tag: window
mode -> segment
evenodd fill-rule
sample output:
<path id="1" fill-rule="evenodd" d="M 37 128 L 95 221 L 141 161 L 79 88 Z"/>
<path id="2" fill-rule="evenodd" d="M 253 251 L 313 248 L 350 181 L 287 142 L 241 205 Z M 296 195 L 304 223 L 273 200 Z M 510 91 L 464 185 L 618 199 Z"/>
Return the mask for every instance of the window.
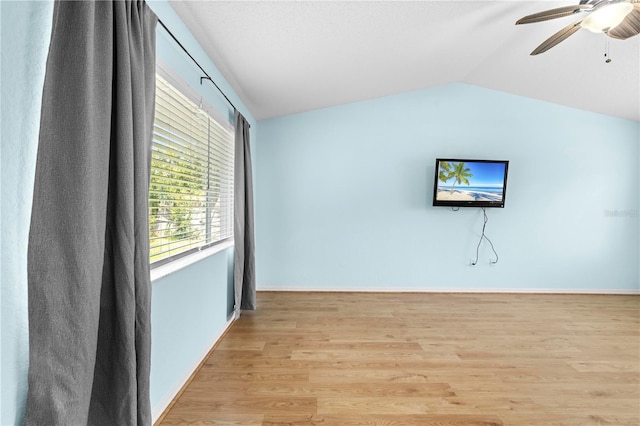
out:
<path id="1" fill-rule="evenodd" d="M 171 84 L 165 76 L 156 75 L 156 104 L 152 151 L 149 204 L 150 260 L 153 265 L 163 264 L 177 257 L 191 253 L 232 237 L 233 233 L 233 169 L 234 135 L 233 128 L 226 120 L 214 119 L 212 109 L 195 102 L 176 88 L 180 84 Z"/>

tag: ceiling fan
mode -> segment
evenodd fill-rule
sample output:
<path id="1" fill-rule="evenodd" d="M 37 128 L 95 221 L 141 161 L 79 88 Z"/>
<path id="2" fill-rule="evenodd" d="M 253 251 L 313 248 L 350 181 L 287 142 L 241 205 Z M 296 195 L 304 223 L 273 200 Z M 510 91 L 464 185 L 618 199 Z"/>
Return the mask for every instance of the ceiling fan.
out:
<path id="1" fill-rule="evenodd" d="M 584 14 L 582 18 L 558 31 L 532 51 L 530 55 L 537 55 L 546 51 L 563 41 L 582 28 L 595 32 L 601 32 L 612 38 L 623 40 L 640 34 L 640 0 L 581 0 L 579 4 L 551 9 L 526 16 L 517 21 L 515 25 L 539 22 L 573 15 Z"/>

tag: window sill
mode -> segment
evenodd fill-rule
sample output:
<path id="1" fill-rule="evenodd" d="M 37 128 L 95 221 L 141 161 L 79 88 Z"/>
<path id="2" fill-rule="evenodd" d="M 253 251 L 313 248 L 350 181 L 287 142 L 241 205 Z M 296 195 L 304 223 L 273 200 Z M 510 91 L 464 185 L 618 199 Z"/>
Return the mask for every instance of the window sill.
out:
<path id="1" fill-rule="evenodd" d="M 225 250 L 234 245 L 233 239 L 215 245 L 203 250 L 175 260 L 166 264 L 153 268 L 150 272 L 151 282 L 158 280 L 199 261 L 203 259 Z"/>

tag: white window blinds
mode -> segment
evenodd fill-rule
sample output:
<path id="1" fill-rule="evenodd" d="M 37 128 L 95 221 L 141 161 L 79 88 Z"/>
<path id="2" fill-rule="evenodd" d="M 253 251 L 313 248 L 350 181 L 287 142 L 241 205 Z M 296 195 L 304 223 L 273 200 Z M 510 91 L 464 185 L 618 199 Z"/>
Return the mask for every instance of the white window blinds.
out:
<path id="1" fill-rule="evenodd" d="M 156 75 L 156 103 L 152 153 L 149 205 L 150 247 L 150 260 L 152 264 L 160 264 L 232 237 L 233 233 L 233 176 L 234 132 L 230 124 L 215 119 L 200 106 L 187 97 L 161 76 Z"/>

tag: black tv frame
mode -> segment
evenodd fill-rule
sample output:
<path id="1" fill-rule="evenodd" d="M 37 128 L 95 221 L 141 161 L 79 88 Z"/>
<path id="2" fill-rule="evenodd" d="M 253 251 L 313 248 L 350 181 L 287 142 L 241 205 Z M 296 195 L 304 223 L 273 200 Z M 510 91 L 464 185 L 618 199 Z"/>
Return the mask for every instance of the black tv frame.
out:
<path id="1" fill-rule="evenodd" d="M 433 191 L 433 206 L 450 207 L 455 207 L 504 208 L 506 196 L 509 160 L 495 160 L 473 159 L 451 158 L 436 158 L 435 163 L 435 169 Z M 475 200 L 437 200 L 437 191 L 439 179 L 439 169 L 440 162 L 445 162 L 494 163 L 504 164 L 505 168 L 503 182 L 502 201 Z"/>

